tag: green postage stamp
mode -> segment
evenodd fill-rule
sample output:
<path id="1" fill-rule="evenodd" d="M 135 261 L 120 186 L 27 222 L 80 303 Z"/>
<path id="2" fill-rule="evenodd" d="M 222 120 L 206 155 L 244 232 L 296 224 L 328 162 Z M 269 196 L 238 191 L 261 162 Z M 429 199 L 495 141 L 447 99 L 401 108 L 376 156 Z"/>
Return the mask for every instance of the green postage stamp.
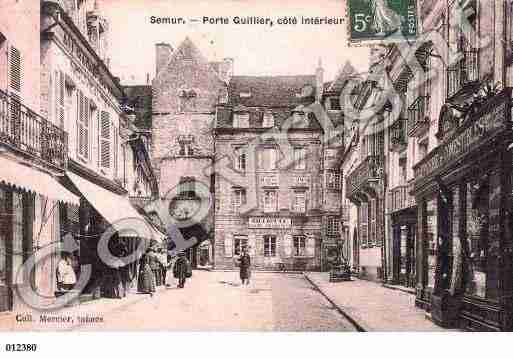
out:
<path id="1" fill-rule="evenodd" d="M 364 42 L 369 40 L 391 42 L 395 42 L 407 39 L 408 40 L 416 38 L 417 34 L 417 0 L 347 0 L 348 4 L 348 13 L 350 17 L 349 37 L 351 42 Z"/>

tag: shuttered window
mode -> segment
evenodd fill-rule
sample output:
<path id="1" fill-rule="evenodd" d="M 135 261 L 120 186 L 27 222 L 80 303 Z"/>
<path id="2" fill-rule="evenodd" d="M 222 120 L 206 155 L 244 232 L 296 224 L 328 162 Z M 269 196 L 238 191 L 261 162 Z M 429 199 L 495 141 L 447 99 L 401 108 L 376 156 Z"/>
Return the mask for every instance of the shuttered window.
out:
<path id="1" fill-rule="evenodd" d="M 55 71 L 54 92 L 54 103 L 55 107 L 54 118 L 54 123 L 58 125 L 62 128 L 64 128 L 65 120 L 65 82 L 64 73 L 61 71 Z"/>
<path id="2" fill-rule="evenodd" d="M 107 169 L 111 169 L 111 126 L 110 115 L 107 111 L 102 111 L 100 118 L 100 166 Z"/>
<path id="3" fill-rule="evenodd" d="M 11 89 L 17 92 L 21 92 L 22 82 L 22 61 L 21 54 L 17 48 L 11 46 L 9 54 L 9 80 Z"/>
<path id="4" fill-rule="evenodd" d="M 78 90 L 77 93 L 77 140 L 78 144 L 77 149 L 78 156 L 87 162 L 89 159 L 89 134 L 90 102 L 88 98 L 84 96 L 82 92 Z"/>
<path id="5" fill-rule="evenodd" d="M 114 144 L 113 148 L 114 156 L 114 176 L 118 177 L 118 165 L 119 137 L 119 131 L 117 127 L 114 127 Z"/>

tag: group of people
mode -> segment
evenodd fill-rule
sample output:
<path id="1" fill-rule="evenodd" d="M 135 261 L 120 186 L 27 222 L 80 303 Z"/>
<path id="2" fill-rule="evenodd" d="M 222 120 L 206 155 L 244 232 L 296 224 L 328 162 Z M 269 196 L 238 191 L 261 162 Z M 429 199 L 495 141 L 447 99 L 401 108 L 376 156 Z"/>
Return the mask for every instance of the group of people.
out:
<path id="1" fill-rule="evenodd" d="M 168 256 L 168 267 L 163 271 L 160 270 L 158 261 L 155 250 L 151 248 L 141 257 L 139 269 L 138 284 L 138 292 L 153 295 L 156 291 L 157 285 L 164 284 L 168 287 L 170 286 L 168 282 L 170 280 L 168 272 L 172 271 L 173 277 L 178 280 L 177 288 L 185 288 L 186 280 L 192 276 L 192 269 L 190 263 L 183 252 L 179 253 L 177 259 L 173 262 Z M 64 253 L 57 267 L 57 286 L 59 291 L 68 291 L 74 288 L 77 280 L 75 270 L 73 266 L 73 259 L 72 255 L 68 253 Z M 248 286 L 251 276 L 251 259 L 246 248 L 244 247 L 238 261 L 242 286 Z"/>
<path id="2" fill-rule="evenodd" d="M 138 292 L 152 295 L 156 292 L 157 280 L 159 274 L 160 273 L 153 269 L 151 264 L 153 260 L 152 257 L 151 250 L 150 250 L 142 256 L 139 269 Z M 168 266 L 167 270 L 163 272 L 162 284 L 164 284 L 169 287 L 170 286 L 168 282 L 170 280 L 168 272 L 172 270 L 174 278 L 178 279 L 178 288 L 185 288 L 186 279 L 192 277 L 192 271 L 191 264 L 185 256 L 185 253 L 181 252 L 173 263 L 169 257 L 168 260 Z"/>

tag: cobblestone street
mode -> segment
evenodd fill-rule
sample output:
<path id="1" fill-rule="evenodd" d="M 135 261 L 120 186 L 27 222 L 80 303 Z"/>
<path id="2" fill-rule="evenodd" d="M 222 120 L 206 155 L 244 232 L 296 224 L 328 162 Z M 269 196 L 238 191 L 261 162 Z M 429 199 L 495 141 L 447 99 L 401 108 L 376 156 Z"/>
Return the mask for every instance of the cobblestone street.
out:
<path id="1" fill-rule="evenodd" d="M 153 299 L 146 295 L 134 294 L 122 300 L 102 299 L 47 315 L 71 316 L 75 319 L 73 323 L 65 324 L 41 323 L 39 313 L 32 313 L 33 323 L 17 323 L 14 316 L 0 318 L 0 330 L 20 329 L 43 330 L 124 330 L 231 331 L 352 331 L 356 329 L 300 274 L 254 273 L 251 285 L 243 288 L 239 286 L 238 272 L 217 272 L 195 271 L 192 279 L 183 290 L 173 288 L 160 290 Z M 78 316 L 103 317 L 103 323 L 79 324 L 77 318 Z"/>

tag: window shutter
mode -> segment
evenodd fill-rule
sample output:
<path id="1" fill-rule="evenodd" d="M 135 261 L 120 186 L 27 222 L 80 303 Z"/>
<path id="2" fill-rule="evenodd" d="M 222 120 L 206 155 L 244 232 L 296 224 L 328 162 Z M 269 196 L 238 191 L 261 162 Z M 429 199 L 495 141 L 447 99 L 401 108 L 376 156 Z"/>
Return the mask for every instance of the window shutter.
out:
<path id="1" fill-rule="evenodd" d="M 58 95 L 58 103 L 57 101 L 58 106 L 57 119 L 57 124 L 62 128 L 64 128 L 65 120 L 65 83 L 64 74 L 61 70 L 59 73 L 58 86 L 59 84 L 58 90 L 59 94 Z"/>
<path id="2" fill-rule="evenodd" d="M 100 163 L 101 167 L 109 169 L 111 168 L 111 129 L 110 114 L 105 111 L 101 111 L 100 128 Z"/>
<path id="3" fill-rule="evenodd" d="M 232 257 L 233 255 L 233 234 L 231 233 L 225 233 L 225 238 L 224 242 L 225 250 L 225 257 Z"/>
<path id="4" fill-rule="evenodd" d="M 255 256 L 256 254 L 256 234 L 252 233 L 250 233 L 248 237 L 248 243 L 250 256 Z"/>
<path id="5" fill-rule="evenodd" d="M 22 63 L 21 54 L 17 48 L 11 46 L 9 54 L 10 54 L 9 59 L 9 69 L 10 67 L 9 76 L 10 88 L 17 93 L 21 93 L 22 81 Z"/>
<path id="6" fill-rule="evenodd" d="M 114 127 L 114 150 L 113 148 L 114 154 L 114 175 L 117 176 L 118 176 L 118 155 L 119 137 L 118 128 L 116 127 Z"/>
<path id="7" fill-rule="evenodd" d="M 262 236 L 258 236 L 260 237 L 256 238 L 257 243 L 256 244 L 257 254 L 261 256 L 265 255 L 264 254 L 264 237 Z"/>
<path id="8" fill-rule="evenodd" d="M 87 160 L 89 159 L 89 100 L 85 97 L 81 91 L 77 91 L 77 134 L 78 142 L 77 151 L 78 155 Z M 56 99 L 56 102 L 59 103 L 61 99 Z"/>
<path id="9" fill-rule="evenodd" d="M 311 234 L 307 234 L 306 239 L 306 256 L 310 257 L 314 257 L 315 255 L 315 237 Z"/>
<path id="10" fill-rule="evenodd" d="M 283 239 L 284 255 L 286 257 L 291 257 L 292 255 L 292 239 L 293 241 L 292 235 L 288 234 L 285 234 Z"/>

